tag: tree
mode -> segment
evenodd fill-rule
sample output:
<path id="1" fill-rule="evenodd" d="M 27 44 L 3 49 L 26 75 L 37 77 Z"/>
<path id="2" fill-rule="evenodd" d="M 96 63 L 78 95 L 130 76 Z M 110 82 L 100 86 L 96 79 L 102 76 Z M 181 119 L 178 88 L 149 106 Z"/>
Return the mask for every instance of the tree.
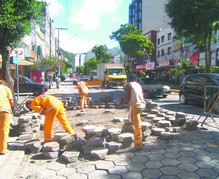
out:
<path id="1" fill-rule="evenodd" d="M 108 63 L 110 60 L 111 56 L 108 52 L 107 54 L 108 49 L 106 45 L 97 45 L 93 47 L 92 51 L 95 55 L 96 59 L 101 63 Z"/>
<path id="2" fill-rule="evenodd" d="M 212 34 L 213 30 L 218 29 L 218 23 L 216 23 L 219 19 L 219 0 L 181 0 L 182 1 L 176 0 L 169 0 L 165 7 L 166 13 L 170 17 L 171 21 L 170 23 L 172 27 L 176 32 L 179 36 L 191 39 L 193 39 L 193 43 L 197 44 L 197 43 L 201 41 L 204 47 L 205 53 L 206 72 L 210 72 L 211 62 L 211 46 Z"/>
<path id="3" fill-rule="evenodd" d="M 9 86 L 12 90 L 13 93 L 13 87 L 12 82 L 10 79 L 11 74 L 9 64 L 9 47 L 16 47 L 16 46 L 24 36 L 30 34 L 31 30 L 31 25 L 35 23 L 40 23 L 43 18 L 43 11 L 47 3 L 39 2 L 36 0 L 1 0 L 0 3 L 1 10 L 0 13 L 0 53 L 2 56 L 2 71 L 3 79 L 7 82 Z"/>
<path id="4" fill-rule="evenodd" d="M 97 65 L 99 62 L 96 58 L 92 58 L 88 60 L 84 63 L 85 73 L 90 74 L 92 74 L 92 71 L 97 69 Z"/>
<path id="5" fill-rule="evenodd" d="M 123 52 L 130 57 L 136 58 L 144 56 L 146 54 L 150 55 L 151 54 L 153 49 L 154 49 L 154 45 L 147 37 L 142 34 L 142 30 L 138 30 L 137 27 L 131 24 L 125 24 L 120 26 L 120 29 L 114 32 L 111 33 L 113 34 L 109 37 L 114 40 L 118 41 Z"/>

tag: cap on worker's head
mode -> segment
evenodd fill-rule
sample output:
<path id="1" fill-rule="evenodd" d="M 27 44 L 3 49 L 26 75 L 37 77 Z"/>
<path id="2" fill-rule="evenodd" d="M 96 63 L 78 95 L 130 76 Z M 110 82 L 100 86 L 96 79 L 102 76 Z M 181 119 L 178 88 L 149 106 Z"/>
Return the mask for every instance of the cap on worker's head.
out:
<path id="1" fill-rule="evenodd" d="M 130 82 L 136 81 L 137 80 L 137 76 L 136 75 L 132 73 L 132 74 L 129 75 L 128 80 Z"/>
<path id="2" fill-rule="evenodd" d="M 33 100 L 27 100 L 26 102 L 26 106 L 29 110 L 30 109 L 30 105 L 32 101 Z"/>

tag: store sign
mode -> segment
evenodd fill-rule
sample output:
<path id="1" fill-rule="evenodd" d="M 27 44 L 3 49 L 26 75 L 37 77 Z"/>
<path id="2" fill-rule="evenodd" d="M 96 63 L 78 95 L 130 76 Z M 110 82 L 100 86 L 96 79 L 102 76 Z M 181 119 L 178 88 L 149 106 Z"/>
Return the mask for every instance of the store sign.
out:
<path id="1" fill-rule="evenodd" d="M 169 66 L 169 60 L 159 60 L 158 64 L 159 62 L 159 67 L 164 66 Z"/>
<path id="2" fill-rule="evenodd" d="M 154 70 L 155 68 L 155 62 L 150 62 L 146 63 L 146 70 Z"/>
<path id="3" fill-rule="evenodd" d="M 136 65 L 136 70 L 138 71 L 142 70 L 146 70 L 146 64 L 138 64 L 140 65 Z"/>
<path id="4" fill-rule="evenodd" d="M 19 60 L 20 59 L 25 59 L 24 52 L 24 48 L 16 48 L 14 49 L 10 49 L 9 53 L 11 57 L 12 56 L 17 56 Z"/>

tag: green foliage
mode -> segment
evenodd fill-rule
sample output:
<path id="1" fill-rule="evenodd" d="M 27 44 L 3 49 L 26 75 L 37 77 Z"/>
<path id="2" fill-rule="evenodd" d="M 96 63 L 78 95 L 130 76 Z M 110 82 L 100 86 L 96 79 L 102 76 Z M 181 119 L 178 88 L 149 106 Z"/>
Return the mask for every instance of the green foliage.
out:
<path id="1" fill-rule="evenodd" d="M 110 38 L 115 40 L 118 41 L 121 39 L 122 35 L 130 35 L 128 34 L 135 35 L 142 35 L 143 30 L 142 32 L 142 30 L 138 30 L 137 27 L 131 24 L 124 24 L 120 26 L 120 29 L 114 32 L 112 32 L 112 36 L 111 34 Z"/>
<path id="2" fill-rule="evenodd" d="M 211 66 L 211 72 L 215 73 L 219 73 L 219 66 Z"/>
<path id="3" fill-rule="evenodd" d="M 48 71 L 55 71 L 57 70 L 58 60 L 59 59 L 53 58 L 44 58 L 46 59 L 39 60 L 34 62 L 34 65 L 30 65 L 32 66 L 28 67 L 34 70 L 37 70 L 37 67 L 40 66 L 45 66 Z"/>
<path id="4" fill-rule="evenodd" d="M 147 37 L 142 34 L 142 30 L 138 30 L 137 27 L 131 24 L 125 24 L 120 26 L 120 29 L 114 32 L 112 32 L 112 34 L 110 37 L 110 38 L 118 41 L 123 52 L 130 57 L 140 57 L 146 54 L 150 55 L 151 54 L 153 49 L 154 49 L 154 45 Z"/>
<path id="5" fill-rule="evenodd" d="M 122 35 L 119 41 L 122 51 L 130 57 L 139 57 L 145 55 L 147 53 L 149 55 L 151 54 L 153 49 L 154 49 L 154 44 L 146 37 L 142 35 L 136 35 L 131 34 L 127 35 Z"/>
<path id="6" fill-rule="evenodd" d="M 83 75 L 85 71 L 85 67 L 83 66 L 77 66 L 76 68 L 76 72 L 79 73 L 83 73 Z"/>
<path id="7" fill-rule="evenodd" d="M 31 28 L 32 23 L 41 23 L 43 19 L 43 14 L 46 4 L 46 3 L 35 1 L 37 0 L 2 0 L 1 2 L 0 0 L 0 5 L 1 9 L 0 14 L 0 53 L 2 54 L 5 49 L 6 46 L 15 46 L 21 39 L 21 38 L 30 33 L 32 29 Z"/>
<path id="8" fill-rule="evenodd" d="M 96 58 L 92 58 L 88 60 L 84 63 L 85 73 L 88 74 L 92 74 L 92 71 L 97 69 L 97 65 L 99 62 Z"/>
<path id="9" fill-rule="evenodd" d="M 101 63 L 108 63 L 110 60 L 111 56 L 108 52 L 107 54 L 108 49 L 106 45 L 97 45 L 93 47 L 92 51 L 95 55 L 96 59 Z"/>
<path id="10" fill-rule="evenodd" d="M 142 71 L 139 71 L 140 78 L 141 77 L 145 77 L 145 72 L 141 70 Z"/>

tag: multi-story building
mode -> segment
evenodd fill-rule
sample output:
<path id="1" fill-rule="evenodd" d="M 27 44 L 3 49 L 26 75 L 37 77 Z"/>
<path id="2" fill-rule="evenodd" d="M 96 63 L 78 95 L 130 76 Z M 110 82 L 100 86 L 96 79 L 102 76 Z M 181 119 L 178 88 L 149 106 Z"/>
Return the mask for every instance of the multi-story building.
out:
<path id="1" fill-rule="evenodd" d="M 148 75 L 155 75 L 155 72 L 157 64 L 157 32 L 159 32 L 162 28 L 167 26 L 168 22 L 170 21 L 168 17 L 165 12 L 165 3 L 167 3 L 167 0 L 132 0 L 132 2 L 129 6 L 129 23 L 135 25 L 139 30 L 143 30 L 143 34 L 147 37 L 154 43 L 155 47 L 155 48 L 151 56 L 147 56 L 146 54 L 144 59 L 137 62 L 135 62 L 135 71 L 144 70 L 146 70 Z"/>
<path id="2" fill-rule="evenodd" d="M 158 31 L 161 28 L 165 27 L 168 23 L 170 21 L 166 13 L 165 14 L 165 9 L 164 7 L 168 0 L 132 0 L 132 2 L 129 6 L 129 23 L 135 25 L 139 30 L 143 30 L 144 35 L 146 33 L 147 33 L 152 30 Z"/>
<path id="3" fill-rule="evenodd" d="M 156 53 L 157 51 L 156 58 L 156 64 L 157 76 L 162 77 L 168 76 L 168 72 L 169 68 L 175 67 L 174 66 L 175 63 L 175 66 L 178 58 L 174 56 L 175 49 L 175 45 L 174 41 L 175 33 L 173 29 L 169 26 L 165 27 L 167 28 L 159 29 L 161 30 L 157 32 L 157 36 Z"/>

